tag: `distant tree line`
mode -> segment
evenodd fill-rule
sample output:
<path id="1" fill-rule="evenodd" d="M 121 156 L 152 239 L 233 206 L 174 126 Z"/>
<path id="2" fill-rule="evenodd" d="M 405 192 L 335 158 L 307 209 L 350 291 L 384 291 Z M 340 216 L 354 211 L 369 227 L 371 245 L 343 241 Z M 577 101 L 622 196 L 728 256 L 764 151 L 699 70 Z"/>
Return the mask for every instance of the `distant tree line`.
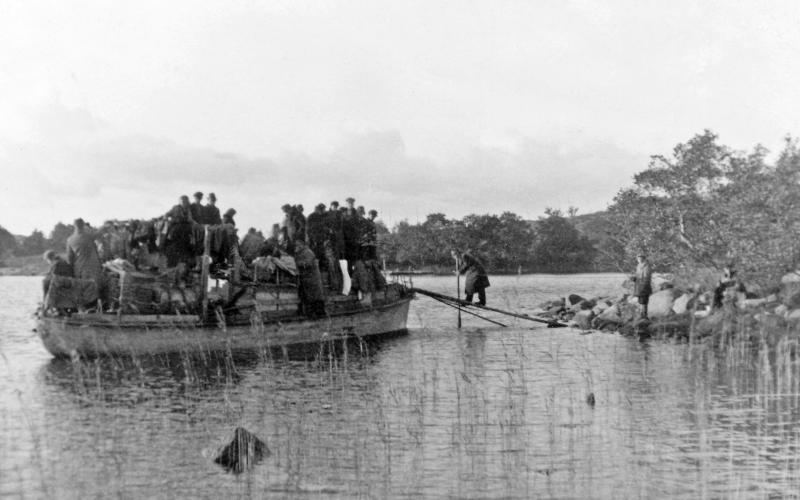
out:
<path id="1" fill-rule="evenodd" d="M 407 221 L 399 222 L 391 232 L 385 228 L 379 233 L 379 248 L 388 266 L 403 269 L 450 270 L 454 264 L 451 250 L 468 251 L 477 256 L 493 272 L 552 272 L 556 273 L 590 271 L 597 269 L 594 263 L 596 251 L 591 241 L 577 230 L 567 217 L 559 210 L 547 209 L 544 216 L 533 222 L 525 220 L 510 211 L 497 215 L 469 215 L 461 219 L 449 219 L 442 213 L 429 214 L 423 223 L 411 224 Z M 576 209 L 570 209 L 573 217 Z"/>

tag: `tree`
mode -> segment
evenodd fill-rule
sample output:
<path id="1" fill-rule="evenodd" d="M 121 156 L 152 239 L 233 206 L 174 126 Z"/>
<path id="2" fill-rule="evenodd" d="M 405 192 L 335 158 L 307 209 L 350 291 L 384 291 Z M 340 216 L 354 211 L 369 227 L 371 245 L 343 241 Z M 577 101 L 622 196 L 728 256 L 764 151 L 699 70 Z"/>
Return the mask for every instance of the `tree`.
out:
<path id="1" fill-rule="evenodd" d="M 47 242 L 42 232 L 37 229 L 35 229 L 31 234 L 23 240 L 18 250 L 19 255 L 34 255 L 43 253 L 47 247 Z"/>
<path id="2" fill-rule="evenodd" d="M 50 248 L 60 252 L 63 252 L 66 247 L 66 241 L 72 233 L 74 229 L 73 225 L 68 225 L 58 222 L 54 227 L 50 233 L 48 244 Z"/>
<path id="3" fill-rule="evenodd" d="M 17 252 L 18 246 L 15 237 L 7 230 L 4 227 L 0 226 L 0 260 L 1 260 L 10 255 Z"/>
<path id="4" fill-rule="evenodd" d="M 648 168 L 634 177 L 635 186 L 620 191 L 610 209 L 618 229 L 618 240 L 623 243 L 629 260 L 639 249 L 647 249 L 656 266 L 692 274 L 699 268 L 718 268 L 732 264 L 750 280 L 766 283 L 773 282 L 788 269 L 797 266 L 800 249 L 795 237 L 800 226 L 800 156 L 796 141 L 788 138 L 775 166 L 766 165 L 767 150 L 757 145 L 750 154 L 733 151 L 717 142 L 717 136 L 707 130 L 674 148 L 671 157 L 654 156 Z"/>
<path id="5" fill-rule="evenodd" d="M 585 236 L 580 234 L 570 221 L 562 216 L 560 210 L 546 209 L 547 217 L 541 217 L 538 222 L 534 250 L 534 263 L 538 271 L 562 273 L 571 272 L 588 271 L 592 269 L 596 251 L 590 240 Z"/>

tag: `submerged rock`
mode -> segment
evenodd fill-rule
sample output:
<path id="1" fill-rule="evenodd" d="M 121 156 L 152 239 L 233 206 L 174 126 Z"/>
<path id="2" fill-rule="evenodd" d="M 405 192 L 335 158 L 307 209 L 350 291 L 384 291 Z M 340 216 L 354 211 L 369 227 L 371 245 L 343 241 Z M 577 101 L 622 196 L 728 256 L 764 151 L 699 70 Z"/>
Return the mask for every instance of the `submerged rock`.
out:
<path id="1" fill-rule="evenodd" d="M 234 432 L 233 439 L 226 445 L 220 449 L 215 458 L 214 462 L 224 467 L 230 472 L 239 473 L 250 468 L 264 458 L 270 455 L 270 451 L 265 443 L 252 433 L 241 427 L 237 427 Z"/>

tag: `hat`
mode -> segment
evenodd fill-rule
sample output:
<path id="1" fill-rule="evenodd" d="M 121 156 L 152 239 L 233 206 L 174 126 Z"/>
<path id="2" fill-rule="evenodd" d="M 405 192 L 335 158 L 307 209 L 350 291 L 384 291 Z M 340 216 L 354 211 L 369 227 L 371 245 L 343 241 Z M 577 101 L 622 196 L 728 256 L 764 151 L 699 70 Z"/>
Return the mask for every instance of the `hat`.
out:
<path id="1" fill-rule="evenodd" d="M 319 203 L 315 208 L 320 210 L 324 210 L 325 209 L 325 205 L 323 203 Z"/>
<path id="2" fill-rule="evenodd" d="M 371 209 L 368 213 L 370 214 L 368 215 L 373 215 L 377 216 L 378 214 L 378 213 L 375 209 Z"/>
<path id="3" fill-rule="evenodd" d="M 84 227 L 85 223 L 85 222 L 82 218 L 78 218 L 74 220 L 74 225 L 79 228 L 80 228 Z"/>
<path id="4" fill-rule="evenodd" d="M 349 198 L 346 198 L 346 202 L 351 204 L 355 202 L 355 199 L 351 197 L 347 197 Z"/>
<path id="5" fill-rule="evenodd" d="M 339 202 L 334 200 L 330 204 L 331 206 L 335 206 L 337 207 L 339 206 Z"/>
<path id="6" fill-rule="evenodd" d="M 235 209 L 234 208 L 230 208 L 223 214 L 226 216 L 232 216 L 236 214 L 237 213 Z"/>
<path id="7" fill-rule="evenodd" d="M 53 250 L 52 249 L 44 252 L 43 257 L 43 259 L 48 261 L 56 258 L 57 257 L 57 253 Z"/>
<path id="8" fill-rule="evenodd" d="M 199 191 L 197 192 L 195 192 L 194 195 L 195 198 L 201 198 L 203 197 L 203 193 Z"/>
<path id="9" fill-rule="evenodd" d="M 216 201 L 217 198 L 216 197 L 215 192 L 214 194 L 213 192 L 208 194 L 208 199 Z"/>
<path id="10" fill-rule="evenodd" d="M 281 209 L 286 212 L 292 209 L 292 206 L 289 204 L 285 204 L 283 205 L 282 205 Z"/>

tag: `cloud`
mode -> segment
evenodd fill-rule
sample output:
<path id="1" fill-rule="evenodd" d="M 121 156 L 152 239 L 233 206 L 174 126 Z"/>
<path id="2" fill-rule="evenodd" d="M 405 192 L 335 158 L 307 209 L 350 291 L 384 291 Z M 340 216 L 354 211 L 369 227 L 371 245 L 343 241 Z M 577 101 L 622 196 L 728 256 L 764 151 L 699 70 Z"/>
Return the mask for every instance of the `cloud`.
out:
<path id="1" fill-rule="evenodd" d="M 12 218 L 1 222 L 14 232 L 27 234 L 35 227 L 46 231 L 59 221 L 68 221 L 80 216 L 95 223 L 108 218 L 151 217 L 166 212 L 181 194 L 215 191 L 222 207 L 236 206 L 240 225 L 264 229 L 280 219 L 280 206 L 285 203 L 301 203 L 309 209 L 318 203 L 354 196 L 358 203 L 378 210 L 385 221 L 391 225 L 403 219 L 422 220 L 428 213 L 441 212 L 455 218 L 471 213 L 499 213 L 510 210 L 526 218 L 535 218 L 548 206 L 576 205 L 584 211 L 600 210 L 647 160 L 608 143 L 589 142 L 561 145 L 522 136 L 493 141 L 497 145 L 476 145 L 451 159 L 437 160 L 409 153 L 399 130 L 378 130 L 344 136 L 336 147 L 325 153 L 290 151 L 274 157 L 250 157 L 229 151 L 186 147 L 164 138 L 125 134 L 83 109 L 74 109 L 52 102 L 36 116 L 37 124 L 28 142 L 0 141 L 0 168 L 10 182 L 4 187 L 1 207 Z"/>

